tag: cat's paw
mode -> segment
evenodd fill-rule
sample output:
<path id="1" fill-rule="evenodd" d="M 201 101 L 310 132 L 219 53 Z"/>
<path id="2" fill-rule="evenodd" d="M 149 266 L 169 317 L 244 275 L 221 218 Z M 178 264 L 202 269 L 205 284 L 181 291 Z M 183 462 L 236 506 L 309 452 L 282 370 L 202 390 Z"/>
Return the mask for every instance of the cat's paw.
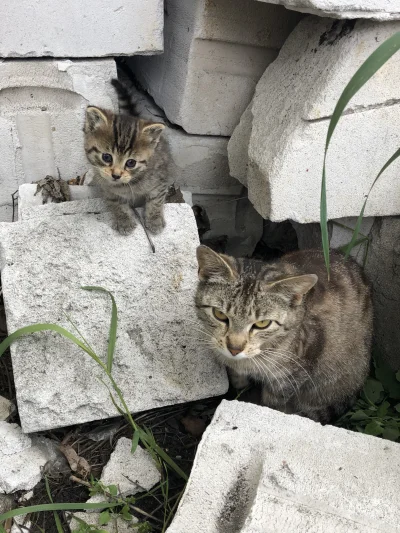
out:
<path id="1" fill-rule="evenodd" d="M 114 228 L 122 235 L 126 235 L 124 236 L 131 234 L 134 230 L 136 226 L 136 222 L 130 217 L 125 217 L 123 218 L 119 218 L 115 221 L 114 226 Z"/>
<path id="2" fill-rule="evenodd" d="M 165 220 L 163 216 L 159 216 L 157 217 L 145 217 L 145 221 L 144 222 L 147 229 L 153 234 L 157 234 L 161 233 L 165 226 Z"/>

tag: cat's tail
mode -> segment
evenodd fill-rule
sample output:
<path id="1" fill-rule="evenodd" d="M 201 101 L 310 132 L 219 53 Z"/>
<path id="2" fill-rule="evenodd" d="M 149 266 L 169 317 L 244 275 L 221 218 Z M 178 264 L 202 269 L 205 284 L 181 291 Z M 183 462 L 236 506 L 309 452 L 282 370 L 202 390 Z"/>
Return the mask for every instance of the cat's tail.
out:
<path id="1" fill-rule="evenodd" d="M 135 103 L 133 101 L 132 95 L 128 87 L 119 81 L 119 80 L 115 78 L 110 81 L 117 93 L 118 97 L 119 107 L 121 112 L 134 116 L 138 116 L 139 114 L 136 107 Z"/>

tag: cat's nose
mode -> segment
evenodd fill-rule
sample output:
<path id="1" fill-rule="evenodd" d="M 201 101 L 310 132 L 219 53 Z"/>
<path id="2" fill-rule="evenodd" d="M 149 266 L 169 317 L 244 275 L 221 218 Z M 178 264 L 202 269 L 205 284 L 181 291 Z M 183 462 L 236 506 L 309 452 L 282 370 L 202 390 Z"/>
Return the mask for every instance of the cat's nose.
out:
<path id="1" fill-rule="evenodd" d="M 228 349 L 230 353 L 234 356 L 238 355 L 242 350 L 242 348 L 240 348 L 228 346 Z"/>
<path id="2" fill-rule="evenodd" d="M 121 175 L 116 174 L 112 174 L 112 178 L 115 180 L 117 180 L 121 178 Z"/>

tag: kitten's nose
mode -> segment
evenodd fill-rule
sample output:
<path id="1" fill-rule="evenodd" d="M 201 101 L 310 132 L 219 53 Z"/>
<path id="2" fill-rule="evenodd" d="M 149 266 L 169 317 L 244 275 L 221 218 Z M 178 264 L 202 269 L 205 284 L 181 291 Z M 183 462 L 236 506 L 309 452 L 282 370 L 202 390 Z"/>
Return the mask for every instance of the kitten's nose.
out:
<path id="1" fill-rule="evenodd" d="M 238 355 L 242 350 L 242 348 L 233 347 L 229 346 L 227 346 L 228 349 L 230 353 L 234 356 Z"/>
<path id="2" fill-rule="evenodd" d="M 116 174 L 112 174 L 112 178 L 115 180 L 117 180 L 121 178 L 121 176 Z"/>

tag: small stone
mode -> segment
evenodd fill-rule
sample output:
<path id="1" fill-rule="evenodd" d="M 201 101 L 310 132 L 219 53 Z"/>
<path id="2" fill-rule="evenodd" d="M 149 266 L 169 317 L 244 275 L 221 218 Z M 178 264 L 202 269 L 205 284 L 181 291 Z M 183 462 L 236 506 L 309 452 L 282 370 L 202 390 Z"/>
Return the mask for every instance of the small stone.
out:
<path id="1" fill-rule="evenodd" d="M 132 517 L 132 521 L 127 521 L 119 517 L 116 518 L 112 518 L 108 524 L 101 526 L 101 529 L 107 531 L 107 533 L 132 533 L 138 529 L 132 529 L 131 524 L 135 524 L 139 521 L 136 517 Z M 82 512 L 78 513 L 73 513 L 70 525 L 71 531 L 72 533 L 80 529 L 80 522 L 74 518 L 77 518 L 85 522 L 86 524 L 94 526 L 100 526 L 99 521 L 99 514 Z"/>
<path id="2" fill-rule="evenodd" d="M 0 515 L 1 515 L 9 511 L 13 508 L 14 504 L 14 500 L 12 496 L 5 494 L 0 494 Z"/>
<path id="3" fill-rule="evenodd" d="M 129 496 L 141 492 L 145 492 L 149 490 L 160 481 L 161 475 L 154 461 L 149 452 L 138 446 L 133 454 L 131 452 L 131 440 L 122 436 L 118 441 L 109 461 L 104 468 L 100 480 L 105 485 L 117 485 L 119 492 L 122 496 Z M 96 495 L 88 500 L 88 503 L 96 503 L 105 501 L 105 497 L 101 495 Z"/>

